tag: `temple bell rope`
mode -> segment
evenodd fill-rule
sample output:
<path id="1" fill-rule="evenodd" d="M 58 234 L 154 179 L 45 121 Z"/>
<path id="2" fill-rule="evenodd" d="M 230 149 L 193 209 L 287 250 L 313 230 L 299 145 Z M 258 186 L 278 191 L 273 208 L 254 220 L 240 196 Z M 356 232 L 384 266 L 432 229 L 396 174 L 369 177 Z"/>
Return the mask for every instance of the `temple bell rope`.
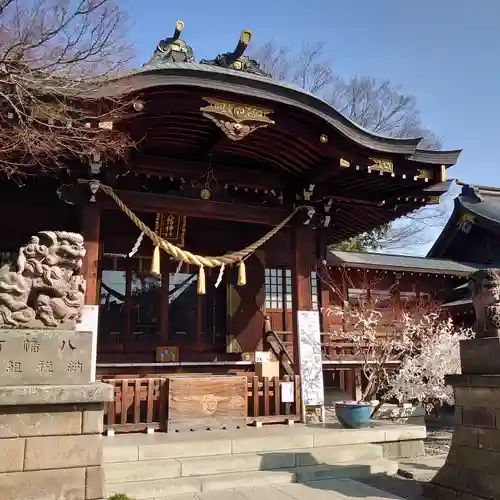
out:
<path id="1" fill-rule="evenodd" d="M 297 212 L 308 206 L 299 206 L 288 216 L 275 227 L 254 243 L 238 251 L 214 257 L 210 256 L 206 257 L 202 256 L 186 251 L 164 239 L 153 231 L 147 226 L 127 207 L 110 186 L 99 183 L 97 187 L 113 199 L 117 205 L 141 231 L 145 235 L 150 238 L 155 246 L 152 259 L 151 274 L 160 275 L 160 248 L 181 263 L 196 265 L 199 269 L 198 276 L 198 294 L 206 294 L 205 275 L 204 267 L 213 268 L 236 264 L 239 268 L 238 279 L 238 285 L 242 286 L 246 284 L 246 272 L 244 260 L 252 254 L 260 247 L 276 234 L 290 221 Z M 98 182 L 93 181 L 93 188 Z M 222 277 L 221 276 L 222 269 L 218 277 Z"/>

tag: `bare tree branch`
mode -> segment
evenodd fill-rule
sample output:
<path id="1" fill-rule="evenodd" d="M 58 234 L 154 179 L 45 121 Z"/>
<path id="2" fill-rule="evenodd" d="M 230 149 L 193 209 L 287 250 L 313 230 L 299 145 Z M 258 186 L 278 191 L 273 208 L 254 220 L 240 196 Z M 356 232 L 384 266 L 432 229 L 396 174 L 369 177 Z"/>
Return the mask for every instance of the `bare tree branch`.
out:
<path id="1" fill-rule="evenodd" d="M 289 49 L 278 46 L 272 42 L 268 42 L 253 51 L 252 57 L 259 61 L 262 69 L 270 74 L 277 79 L 291 82 L 312 93 L 319 93 L 326 89 L 333 81 L 333 76 L 332 61 L 324 56 L 324 42 L 319 42 L 312 44 L 304 44 L 301 49 L 297 54 L 291 55 Z"/>
<path id="2" fill-rule="evenodd" d="M 384 136 L 404 138 L 421 137 L 420 149 L 439 149 L 442 144 L 441 139 L 423 124 L 415 97 L 402 92 L 401 88 L 394 86 L 388 81 L 379 81 L 372 77 L 364 75 L 347 78 L 340 75 L 335 75 L 331 59 L 325 56 L 325 43 L 319 42 L 303 46 L 296 55 L 287 50 L 278 46 L 272 42 L 268 42 L 254 52 L 254 57 L 259 60 L 264 69 L 279 79 L 291 82 L 310 92 L 317 94 L 345 116 L 365 129 Z M 361 236 L 355 241 L 346 242 L 345 248 L 360 248 L 369 249 L 365 244 L 376 243 L 376 249 L 398 249 L 412 245 L 421 245 L 429 242 L 424 240 L 430 233 L 424 229 L 431 227 L 443 226 L 447 215 L 446 207 L 441 204 L 433 207 L 426 207 L 370 234 Z"/>
<path id="3" fill-rule="evenodd" d="M 366 76 L 357 76 L 346 80 L 340 76 L 336 78 L 330 93 L 326 98 L 337 110 L 362 127 L 375 133 L 386 136 L 395 137 L 420 137 L 424 139 L 418 147 L 426 149 L 438 149 L 441 145 L 440 139 L 432 132 L 424 127 L 422 123 L 415 98 L 402 93 L 399 88 L 391 86 L 390 82 L 386 81 L 379 82 L 374 78 Z"/>
<path id="4" fill-rule="evenodd" d="M 89 93 L 126 65 L 133 55 L 131 48 L 125 41 L 127 22 L 126 15 L 114 0 L 0 0 L 0 172 L 4 174 L 23 173 L 29 168 L 37 166 L 44 170 L 62 167 L 71 159 L 86 159 L 95 154 L 112 157 L 120 156 L 133 144 L 125 134 L 113 129 L 112 125 L 125 105 L 118 101 L 81 100 L 80 95 L 83 89 Z"/>

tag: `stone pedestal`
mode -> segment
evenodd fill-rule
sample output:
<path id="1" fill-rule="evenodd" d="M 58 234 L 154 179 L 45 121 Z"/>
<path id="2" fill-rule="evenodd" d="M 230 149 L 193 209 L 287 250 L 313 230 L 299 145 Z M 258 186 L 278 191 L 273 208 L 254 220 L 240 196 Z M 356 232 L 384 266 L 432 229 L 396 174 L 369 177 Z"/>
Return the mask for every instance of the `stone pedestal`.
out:
<path id="1" fill-rule="evenodd" d="M 93 382 L 93 332 L 80 330 L 24 329 L 0 329 L 0 500 L 105 500 L 102 442 L 104 404 L 113 399 L 112 386 Z"/>
<path id="2" fill-rule="evenodd" d="M 500 340 L 496 337 L 461 341 L 462 375 L 448 375 L 446 382 L 453 386 L 456 406 L 456 425 L 450 450 L 445 464 L 426 488 L 427 497 L 437 500 L 459 499 L 468 500 L 500 499 L 500 356 L 491 354 L 500 352 Z"/>
<path id="3" fill-rule="evenodd" d="M 103 403 L 113 399 L 112 386 L 100 383 L 77 385 L 21 386 L 0 387 L 0 499 L 7 500 L 101 500 L 106 499 L 102 461 Z"/>

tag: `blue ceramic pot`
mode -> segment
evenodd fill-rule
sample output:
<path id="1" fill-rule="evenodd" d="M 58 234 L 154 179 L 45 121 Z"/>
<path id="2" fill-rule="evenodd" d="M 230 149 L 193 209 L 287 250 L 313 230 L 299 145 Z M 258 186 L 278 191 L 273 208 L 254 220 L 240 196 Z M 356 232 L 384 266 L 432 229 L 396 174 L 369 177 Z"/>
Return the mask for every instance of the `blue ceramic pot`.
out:
<path id="1" fill-rule="evenodd" d="M 335 404 L 336 417 L 344 428 L 355 429 L 363 427 L 369 424 L 371 420 L 372 406 L 368 403 L 348 403 L 340 402 Z"/>

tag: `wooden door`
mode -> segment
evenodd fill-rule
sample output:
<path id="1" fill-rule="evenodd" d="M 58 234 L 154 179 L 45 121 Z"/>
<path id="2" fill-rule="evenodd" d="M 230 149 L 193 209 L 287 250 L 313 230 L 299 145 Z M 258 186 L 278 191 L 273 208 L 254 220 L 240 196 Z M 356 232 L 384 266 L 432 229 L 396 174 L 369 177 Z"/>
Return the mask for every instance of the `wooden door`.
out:
<path id="1" fill-rule="evenodd" d="M 265 289 L 264 285 L 265 277 L 265 255 L 263 251 L 258 251 L 245 261 L 247 281 L 245 286 L 237 286 L 237 268 L 231 274 L 230 282 L 228 288 L 228 331 L 227 352 L 252 352 L 258 349 L 262 344 L 264 315 Z"/>

